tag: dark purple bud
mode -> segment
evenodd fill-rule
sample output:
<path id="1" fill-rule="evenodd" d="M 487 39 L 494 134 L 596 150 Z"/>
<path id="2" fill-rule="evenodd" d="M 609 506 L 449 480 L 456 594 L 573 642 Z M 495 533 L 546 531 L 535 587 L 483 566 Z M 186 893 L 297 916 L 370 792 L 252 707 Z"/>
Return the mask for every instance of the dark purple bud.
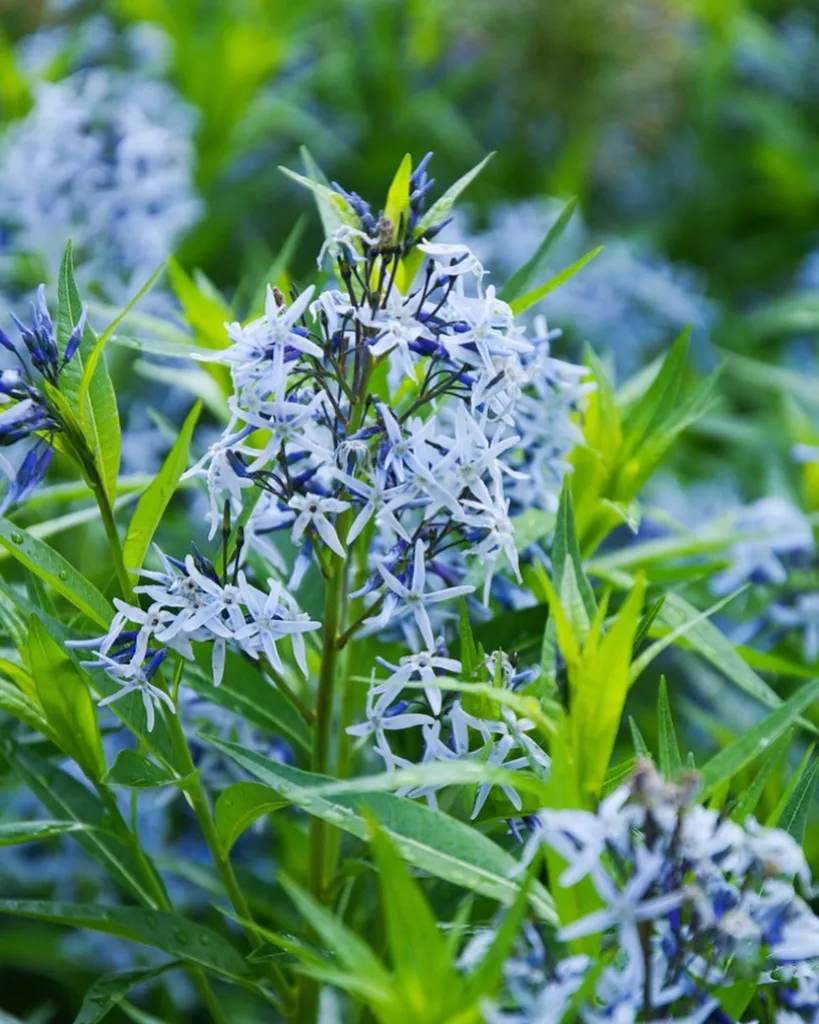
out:
<path id="1" fill-rule="evenodd" d="M 84 306 L 79 320 L 73 329 L 66 345 L 63 357 L 62 364 L 64 366 L 70 361 L 80 344 L 83 336 L 87 317 L 87 311 Z"/>
<path id="2" fill-rule="evenodd" d="M 151 680 L 156 672 L 162 664 L 167 656 L 167 649 L 160 649 L 153 654 L 144 672 L 146 679 Z"/>

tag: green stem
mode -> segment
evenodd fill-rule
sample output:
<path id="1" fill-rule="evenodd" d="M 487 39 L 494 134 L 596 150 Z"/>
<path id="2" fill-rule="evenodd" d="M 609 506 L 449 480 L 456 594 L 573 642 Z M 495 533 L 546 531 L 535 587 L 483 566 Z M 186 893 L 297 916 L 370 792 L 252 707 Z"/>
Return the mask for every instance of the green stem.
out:
<path id="1" fill-rule="evenodd" d="M 89 478 L 89 483 L 95 495 L 113 559 L 116 574 L 123 597 L 127 602 L 133 598 L 133 586 L 130 575 L 124 563 L 122 542 L 116 525 L 113 508 L 101 480 L 94 473 L 94 477 Z"/>
<path id="2" fill-rule="evenodd" d="M 153 908 L 173 914 L 174 907 L 159 877 L 144 852 L 135 832 L 126 828 L 123 834 L 128 834 L 128 844 L 144 875 L 146 881 L 153 894 Z M 196 988 L 203 1000 L 215 1024 L 230 1024 L 213 991 L 210 982 L 202 968 L 190 966 L 189 970 Z M 99 781 L 95 786 L 104 804 L 116 820 L 121 819 L 118 805 L 109 788 Z"/>
<path id="3" fill-rule="evenodd" d="M 295 708 L 308 725 L 312 725 L 315 720 L 315 714 L 281 676 L 272 667 L 266 657 L 259 655 L 259 666 L 265 674 Z"/>
<path id="4" fill-rule="evenodd" d="M 343 563 L 339 561 L 327 584 L 325 603 L 323 643 L 318 688 L 311 770 L 317 774 L 326 774 L 330 763 L 330 746 L 337 651 L 336 643 L 344 585 Z M 319 900 L 323 900 L 325 884 L 325 847 L 327 831 L 326 823 L 315 815 L 311 820 L 309 849 L 308 886 L 310 893 Z"/>
<path id="5" fill-rule="evenodd" d="M 254 950 L 259 949 L 265 941 L 254 926 L 253 914 L 235 875 L 229 857 L 218 834 L 208 798 L 195 767 L 178 715 L 165 712 L 165 718 L 182 773 L 186 778 L 185 790 L 229 899 L 242 924 L 243 929 Z M 278 964 L 270 963 L 267 967 L 285 1003 L 291 999 L 291 988 Z"/>

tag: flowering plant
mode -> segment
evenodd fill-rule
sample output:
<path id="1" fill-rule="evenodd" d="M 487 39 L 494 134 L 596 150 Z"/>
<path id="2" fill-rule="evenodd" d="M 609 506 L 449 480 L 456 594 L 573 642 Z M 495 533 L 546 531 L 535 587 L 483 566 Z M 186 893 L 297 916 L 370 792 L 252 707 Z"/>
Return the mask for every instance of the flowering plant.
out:
<path id="1" fill-rule="evenodd" d="M 0 542 L 24 569 L 26 583 L 1 584 L 0 614 L 9 649 L 1 664 L 2 754 L 51 817 L 0 824 L 0 841 L 12 845 L 65 834 L 101 863 L 111 880 L 106 902 L 5 899 L 0 912 L 104 932 L 166 954 L 97 981 L 76 1020 L 99 1020 L 135 986 L 183 966 L 214 1021 L 227 1021 L 223 990 L 228 983 L 273 1020 L 355 1019 L 448 1021 L 677 1020 L 731 1019 L 776 1004 L 779 1021 L 816 1019 L 815 947 L 793 935 L 815 935 L 815 919 L 792 887 L 809 883 L 799 846 L 787 834 L 755 825 L 750 795 L 733 802 L 731 780 L 798 724 L 819 690 L 809 682 L 784 703 L 753 672 L 699 610 L 629 566 L 645 555 L 638 545 L 616 547 L 618 530 L 639 520 L 638 494 L 673 442 L 707 407 L 711 384 L 686 388 L 684 334 L 658 369 L 618 398 L 593 352 L 582 367 L 552 354 L 558 332 L 520 318 L 594 254 L 540 284 L 539 275 L 572 211 L 569 205 L 534 257 L 498 292 L 467 245 L 440 239 L 454 204 L 481 164 L 429 206 L 428 156 L 414 167 L 405 158 L 379 211 L 319 174 L 290 175 L 314 193 L 327 236 L 317 259 L 325 287 L 267 288 L 259 316 L 218 326 L 221 300 L 175 265 L 171 277 L 196 335 L 156 351 L 199 364 L 185 371 L 221 417 L 221 430 L 191 456 L 201 402 L 190 412 L 160 470 L 143 488 L 127 526 L 117 516 L 123 496 L 117 403 L 104 355 L 131 305 L 97 338 L 80 303 L 69 245 L 61 267 L 56 328 L 40 291 L 31 328 L 19 325 L 25 352 L 0 335 L 16 364 L 1 375 L 0 441 L 32 444 L 19 466 L 3 462 L 10 482 L 2 511 L 26 506 L 54 454 L 79 471 L 105 528 L 112 576 L 100 589 L 34 530 L 0 517 Z M 674 643 L 694 644 L 774 710 L 747 734 L 696 770 L 683 770 L 664 684 L 660 691 L 660 778 L 636 729 L 637 759 L 611 766 L 629 690 L 653 660 Z M 198 828 L 210 855 L 197 869 L 150 852 L 139 811 L 177 803 L 186 828 Z M 185 547 L 156 541 L 174 492 L 198 486 L 207 538 Z M 269 817 L 275 837 L 273 869 L 263 878 L 240 857 Z M 809 761 L 778 816 L 798 834 L 816 771 Z M 390 966 L 383 963 L 372 869 L 377 869 Z"/>

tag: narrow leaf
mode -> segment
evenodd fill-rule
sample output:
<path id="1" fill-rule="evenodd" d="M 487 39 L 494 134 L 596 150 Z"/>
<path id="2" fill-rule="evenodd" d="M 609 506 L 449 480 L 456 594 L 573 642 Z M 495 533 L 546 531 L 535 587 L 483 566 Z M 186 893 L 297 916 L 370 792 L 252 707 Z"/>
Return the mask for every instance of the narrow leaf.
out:
<path id="1" fill-rule="evenodd" d="M 365 805 L 397 844 L 403 858 L 410 863 L 452 883 L 479 892 L 506 903 L 514 901 L 519 887 L 513 879 L 517 861 L 481 833 L 441 812 L 389 793 L 340 794 L 330 798 L 317 797 L 315 789 L 335 783 L 331 778 L 310 773 L 273 761 L 238 745 L 209 737 L 208 742 L 228 755 L 249 772 L 294 804 L 362 839 L 367 837 L 367 825 L 360 811 Z M 543 919 L 555 923 L 555 916 L 552 901 L 545 889 L 538 885 L 533 887 L 531 903 Z"/>
<path id="2" fill-rule="evenodd" d="M 819 679 L 806 684 L 781 706 L 762 721 L 750 729 L 734 743 L 719 752 L 706 763 L 701 772 L 703 793 L 710 793 L 717 785 L 728 780 L 777 740 L 819 697 Z"/>
<path id="3" fill-rule="evenodd" d="M 107 631 L 114 613 L 112 607 L 99 590 L 54 549 L 22 528 L 13 524 L 4 517 L 0 516 L 0 544 L 19 562 L 51 586 L 76 608 Z"/>
<path id="4" fill-rule="evenodd" d="M 208 970 L 229 980 L 243 982 L 252 981 L 250 969 L 244 959 L 235 948 L 217 933 L 208 928 L 171 913 L 132 907 L 34 900 L 10 900 L 0 900 L 0 913 L 57 923 L 77 928 L 85 928 L 141 943 Z"/>
<path id="5" fill-rule="evenodd" d="M 119 1005 L 131 989 L 154 979 L 166 972 L 179 966 L 179 961 L 175 960 L 155 967 L 142 968 L 111 973 L 98 978 L 86 992 L 80 1009 L 73 1024 L 99 1024 L 115 1007 Z"/>
<path id="6" fill-rule="evenodd" d="M 173 774 L 165 767 L 157 764 L 138 752 L 130 750 L 120 750 L 113 765 L 104 778 L 109 785 L 140 789 L 182 784 L 185 780 Z"/>
<path id="7" fill-rule="evenodd" d="M 482 171 L 496 153 L 491 152 L 478 164 L 454 183 L 429 209 L 421 219 L 416 229 L 416 237 L 420 238 L 428 230 L 445 220 L 459 197 L 472 182 Z"/>
<path id="8" fill-rule="evenodd" d="M 529 292 L 517 298 L 510 303 L 513 314 L 519 315 L 544 298 L 550 293 L 568 281 L 603 250 L 603 246 L 598 246 L 565 269 L 543 284 Z"/>
<path id="9" fill-rule="evenodd" d="M 38 821 L 12 822 L 0 823 L 0 847 L 18 845 L 24 843 L 39 841 L 75 832 L 86 830 L 91 827 L 81 823 L 70 821 L 42 820 Z"/>
<path id="10" fill-rule="evenodd" d="M 660 771 L 667 780 L 673 780 L 681 774 L 683 766 L 669 701 L 665 676 L 660 679 L 658 698 L 659 759 L 659 765 Z"/>
<path id="11" fill-rule="evenodd" d="M 182 476 L 188 465 L 188 456 L 191 439 L 202 408 L 202 401 L 197 401 L 186 417 L 179 435 L 157 475 L 140 499 L 129 525 L 123 548 L 123 557 L 126 567 L 132 570 L 141 568 L 149 545 Z"/>
<path id="12" fill-rule="evenodd" d="M 554 247 L 562 236 L 577 206 L 577 198 L 573 197 L 568 200 L 558 217 L 548 230 L 544 239 L 536 251 L 528 261 L 515 271 L 501 292 L 500 297 L 503 301 L 510 302 L 518 298 L 530 286 L 532 282 L 546 270 L 549 257 Z"/>
<path id="13" fill-rule="evenodd" d="M 29 662 L 40 703 L 57 743 L 63 751 L 77 763 L 90 780 L 99 781 L 105 772 L 105 760 L 95 707 L 84 675 L 61 645 L 54 640 L 37 617 L 30 618 L 29 647 Z"/>
<path id="14" fill-rule="evenodd" d="M 786 805 L 778 822 L 778 827 L 788 832 L 798 843 L 803 844 L 809 815 L 814 798 L 819 777 L 819 757 L 814 756 L 810 761 L 805 771 L 798 777 L 798 781 Z"/>

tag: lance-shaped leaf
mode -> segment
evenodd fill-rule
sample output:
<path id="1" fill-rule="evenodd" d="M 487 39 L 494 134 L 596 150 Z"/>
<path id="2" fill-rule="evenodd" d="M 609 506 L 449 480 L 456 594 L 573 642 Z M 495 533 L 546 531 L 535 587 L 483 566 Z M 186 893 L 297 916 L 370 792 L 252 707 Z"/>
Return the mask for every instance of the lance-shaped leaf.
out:
<path id="1" fill-rule="evenodd" d="M 10 846 L 39 841 L 72 833 L 88 830 L 91 826 L 71 821 L 39 820 L 20 822 L 6 822 L 0 823 L 0 847 Z"/>
<path id="2" fill-rule="evenodd" d="M 383 828 L 396 842 L 403 858 L 412 864 L 438 877 L 506 903 L 513 902 L 519 887 L 513 877 L 518 864 L 513 857 L 481 833 L 454 818 L 418 803 L 383 792 L 338 792 L 336 780 L 278 763 L 239 745 L 208 737 L 208 742 L 231 757 L 242 767 L 295 805 L 351 834 L 363 839 L 367 837 L 367 824 L 361 813 L 365 807 L 377 818 Z M 531 891 L 531 903 L 543 920 L 555 922 L 554 908 L 548 892 L 538 884 Z M 334 795 L 320 796 L 322 787 L 334 787 Z"/>
<path id="3" fill-rule="evenodd" d="M 38 618 L 31 616 L 29 632 L 29 664 L 41 706 L 58 746 L 81 767 L 86 776 L 93 781 L 99 781 L 105 773 L 105 760 L 96 712 L 86 679 L 64 648 L 53 639 Z"/>
<path id="4" fill-rule="evenodd" d="M 188 464 L 188 456 L 191 439 L 202 408 L 202 402 L 196 402 L 186 418 L 179 434 L 157 475 L 140 499 L 129 525 L 123 549 L 123 559 L 127 568 L 134 570 L 141 568 L 146 553 L 157 528 Z"/>
<path id="5" fill-rule="evenodd" d="M 472 182 L 482 171 L 496 153 L 491 152 L 478 164 L 454 183 L 427 211 L 418 223 L 415 234 L 420 237 L 428 230 L 446 219 L 459 197 Z"/>
<path id="6" fill-rule="evenodd" d="M 683 765 L 678 743 L 669 700 L 666 679 L 661 676 L 658 697 L 659 760 L 660 771 L 667 780 L 672 780 L 678 777 L 682 771 Z"/>
<path id="7" fill-rule="evenodd" d="M 8 741 L 0 740 L 0 751 L 21 780 L 55 817 L 77 823 L 84 828 L 70 835 L 99 862 L 115 881 L 142 903 L 148 906 L 156 906 L 156 886 L 146 879 L 146 862 L 141 863 L 132 852 L 132 837 L 115 805 L 107 806 L 83 784 L 53 764 Z"/>
<path id="8" fill-rule="evenodd" d="M 114 972 L 103 976 L 96 980 L 86 992 L 81 1006 L 73 1024 L 96 1024 L 103 1019 L 118 1005 L 132 989 L 153 980 L 166 972 L 179 966 L 182 961 L 174 960 L 167 963 L 154 967 Z"/>
<path id="9" fill-rule="evenodd" d="M 806 684 L 784 703 L 761 722 L 747 730 L 737 741 L 720 751 L 703 766 L 701 773 L 703 794 L 708 794 L 718 786 L 728 781 L 739 771 L 767 749 L 798 720 L 805 710 L 819 698 L 819 679 Z"/>
<path id="10" fill-rule="evenodd" d="M 115 392 L 102 353 L 97 356 L 98 361 L 85 391 L 87 398 L 84 409 L 81 405 L 82 381 L 84 364 L 96 347 L 97 339 L 93 330 L 87 322 L 78 350 L 63 370 L 60 379 L 60 391 L 72 408 L 80 413 L 80 418 L 85 420 L 84 433 L 93 456 L 107 496 L 112 501 L 115 495 L 121 450 L 121 431 Z M 66 246 L 60 268 L 58 282 L 58 308 L 56 329 L 58 346 L 62 352 L 75 325 L 79 322 L 82 311 L 82 303 L 74 275 L 72 248 L 70 240 Z"/>
<path id="11" fill-rule="evenodd" d="M 500 297 L 503 301 L 510 302 L 516 299 L 532 286 L 533 281 L 547 271 L 548 261 L 555 246 L 565 231 L 577 205 L 577 198 L 573 197 L 568 200 L 556 220 L 549 228 L 543 241 L 530 259 L 513 274 L 501 292 Z"/>
<path id="12" fill-rule="evenodd" d="M 252 982 L 252 973 L 244 958 L 227 940 L 211 929 L 169 912 L 149 910 L 139 907 L 111 906 L 53 901 L 0 899 L 0 913 L 97 931 L 140 943 L 162 951 L 174 957 L 212 972 L 231 981 Z"/>
<path id="13" fill-rule="evenodd" d="M 0 544 L 18 561 L 64 597 L 76 608 L 107 631 L 114 613 L 113 608 L 101 592 L 61 555 L 43 541 L 36 538 L 29 532 L 0 516 Z"/>
<path id="14" fill-rule="evenodd" d="M 553 291 L 568 281 L 603 250 L 603 246 L 598 246 L 544 283 L 525 294 L 517 297 L 510 303 L 513 313 L 517 315 L 525 311 L 540 301 Z"/>

